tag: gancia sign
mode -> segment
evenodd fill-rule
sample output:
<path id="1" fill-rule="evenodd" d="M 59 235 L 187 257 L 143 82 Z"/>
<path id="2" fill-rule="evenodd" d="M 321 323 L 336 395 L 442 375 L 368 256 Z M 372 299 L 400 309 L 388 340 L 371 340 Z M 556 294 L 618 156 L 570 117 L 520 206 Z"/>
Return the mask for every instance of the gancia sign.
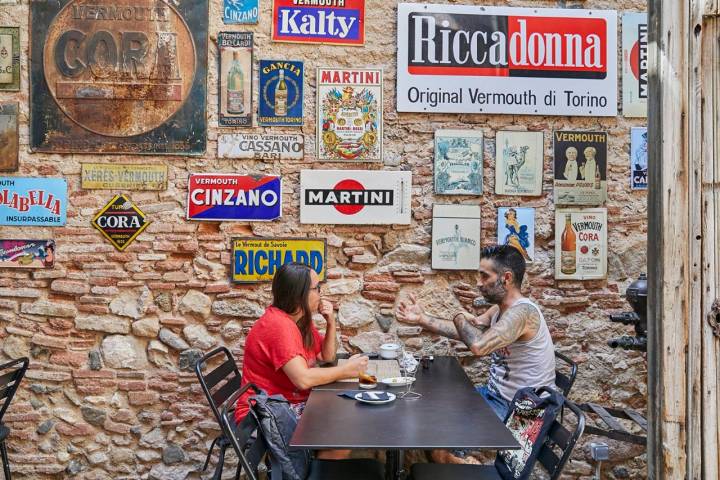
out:
<path id="1" fill-rule="evenodd" d="M 70 152 L 199 154 L 205 151 L 206 134 L 207 0 L 165 2 L 153 0 L 62 0 L 51 2 L 32 2 L 31 75 L 31 149 L 44 152 Z"/>

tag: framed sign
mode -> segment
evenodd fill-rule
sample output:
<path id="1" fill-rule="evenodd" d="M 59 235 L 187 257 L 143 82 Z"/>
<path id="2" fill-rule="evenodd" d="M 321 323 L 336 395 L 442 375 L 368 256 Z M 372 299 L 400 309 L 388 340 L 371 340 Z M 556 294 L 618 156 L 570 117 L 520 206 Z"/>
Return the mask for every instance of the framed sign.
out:
<path id="1" fill-rule="evenodd" d="M 284 264 L 294 262 L 306 264 L 315 270 L 322 282 L 326 277 L 326 241 L 321 239 L 277 238 L 232 238 L 232 282 L 237 283 L 271 282 L 275 273 Z"/>
<path id="2" fill-rule="evenodd" d="M 18 103 L 0 103 L 0 171 L 7 172 L 14 172 L 18 170 L 19 156 L 18 106 Z"/>
<path id="3" fill-rule="evenodd" d="M 556 210 L 555 223 L 555 278 L 562 280 L 580 280 L 603 279 L 607 277 L 607 211 L 603 209 L 591 209 L 571 210 Z"/>
<path id="4" fill-rule="evenodd" d="M 535 208 L 509 207 L 498 207 L 497 234 L 497 243 L 500 245 L 510 245 L 516 248 L 523 256 L 528 263 L 534 262 Z"/>
<path id="5" fill-rule="evenodd" d="M 272 35 L 272 40 L 279 42 L 308 43 L 359 46 L 363 45 L 365 41 L 365 27 L 364 23 L 365 9 L 365 0 L 318 1 L 272 0 L 273 4 Z"/>
<path id="6" fill-rule="evenodd" d="M 20 177 L 0 177 L 0 225 L 15 226 L 64 226 L 66 222 L 67 196 L 67 182 L 64 178 Z"/>
<path id="7" fill-rule="evenodd" d="M 51 239 L 46 240 L 6 239 L 0 239 L 0 268 L 23 268 L 28 269 L 53 268 L 55 257 L 55 241 Z"/>
<path id="8" fill-rule="evenodd" d="M 82 163 L 81 168 L 81 189 L 132 190 L 162 191 L 167 189 L 168 169 L 166 165 L 156 164 L 114 164 L 92 163 Z"/>
<path id="9" fill-rule="evenodd" d="M 207 132 L 206 110 L 207 76 L 208 0 L 197 0 L 190 2 L 157 2 L 153 0 L 59 0 L 30 2 L 31 26 L 30 67 L 31 96 L 30 149 L 35 152 L 199 155 L 205 153 Z"/>
<path id="10" fill-rule="evenodd" d="M 303 62 L 294 61 L 260 60 L 259 73 L 258 126 L 302 126 L 304 121 L 303 112 L 304 69 Z"/>
<path id="11" fill-rule="evenodd" d="M 123 194 L 118 194 L 93 218 L 92 224 L 117 250 L 122 251 L 130 245 L 137 237 L 151 222 L 147 220 L 145 215 L 128 197 Z"/>
<path id="12" fill-rule="evenodd" d="M 382 162 L 383 121 L 382 69 L 337 69 L 317 68 L 317 157 L 319 161 L 350 162 Z"/>
<path id="13" fill-rule="evenodd" d="M 607 165 L 607 132 L 589 132 L 555 131 L 553 144 L 554 154 L 554 189 L 555 203 L 562 205 L 600 205 L 605 202 L 607 195 L 607 183 L 606 179 Z"/>
<path id="14" fill-rule="evenodd" d="M 496 152 L 495 179 L 495 193 L 501 195 L 538 196 L 542 194 L 542 183 L 544 159 L 544 146 L 543 132 L 503 131 L 499 131 L 496 135 L 495 154 Z"/>
<path id="15" fill-rule="evenodd" d="M 218 158 L 254 159 L 261 160 L 302 160 L 304 156 L 304 136 L 300 134 L 275 134 L 271 135 L 251 134 L 219 134 L 218 139 Z"/>
<path id="16" fill-rule="evenodd" d="M 223 22 L 226 24 L 257 24 L 259 15 L 259 0 L 223 0 Z"/>
<path id="17" fill-rule="evenodd" d="M 6 27 L 0 26 L 0 91 L 19 91 L 20 87 L 20 31 L 19 27 Z"/>
<path id="18" fill-rule="evenodd" d="M 623 96 L 623 117 L 647 117 L 648 81 L 648 26 L 647 13 L 624 13 L 622 17 L 622 68 L 623 80 L 622 84 Z"/>
<path id="19" fill-rule="evenodd" d="M 432 268 L 450 270 L 475 270 L 479 269 L 480 257 L 481 211 L 480 205 L 442 205 L 434 204 L 433 209 L 432 232 Z"/>
<path id="20" fill-rule="evenodd" d="M 443 113 L 482 113 L 578 116 L 615 116 L 617 112 L 617 15 L 614 10 L 601 10 L 494 7 L 481 5 L 461 5 L 410 3 L 399 3 L 398 8 L 397 53 L 397 111 L 402 112 Z"/>
<path id="21" fill-rule="evenodd" d="M 434 182 L 435 193 L 447 195 L 481 195 L 483 190 L 483 133 L 479 130 L 436 130 L 435 136 Z"/>
<path id="22" fill-rule="evenodd" d="M 631 188 L 634 190 L 646 190 L 648 187 L 648 152 L 647 127 L 633 127 L 631 130 L 631 147 L 630 152 L 631 174 Z"/>
<path id="23" fill-rule="evenodd" d="M 188 185 L 187 218 L 191 220 L 210 221 L 269 221 L 279 218 L 282 213 L 282 185 L 281 178 L 277 176 L 256 176 L 233 174 L 190 174 Z"/>
<path id="24" fill-rule="evenodd" d="M 218 32 L 218 39 L 220 75 L 219 80 L 219 93 L 218 124 L 222 127 L 252 127 L 252 119 L 253 34 L 249 32 Z"/>
<path id="25" fill-rule="evenodd" d="M 305 224 L 409 224 L 411 217 L 411 172 L 407 171 L 330 170 L 301 170 L 300 181 L 300 223 Z"/>

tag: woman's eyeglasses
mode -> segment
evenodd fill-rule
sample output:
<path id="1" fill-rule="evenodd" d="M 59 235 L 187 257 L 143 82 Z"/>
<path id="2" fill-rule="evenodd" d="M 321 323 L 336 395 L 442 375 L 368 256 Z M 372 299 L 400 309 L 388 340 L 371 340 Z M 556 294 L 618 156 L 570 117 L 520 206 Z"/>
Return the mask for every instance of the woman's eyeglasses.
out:
<path id="1" fill-rule="evenodd" d="M 318 293 L 320 293 L 321 285 L 319 282 L 316 286 L 312 287 L 310 287 L 310 290 L 314 290 Z"/>

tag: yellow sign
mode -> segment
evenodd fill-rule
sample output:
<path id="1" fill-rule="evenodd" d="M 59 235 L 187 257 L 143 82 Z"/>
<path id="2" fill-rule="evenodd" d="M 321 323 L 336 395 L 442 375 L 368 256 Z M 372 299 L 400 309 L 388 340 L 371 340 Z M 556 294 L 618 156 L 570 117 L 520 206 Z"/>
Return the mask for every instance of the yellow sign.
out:
<path id="1" fill-rule="evenodd" d="M 318 273 L 321 281 L 325 279 L 326 240 L 315 239 L 272 238 L 268 239 L 245 238 L 234 238 L 232 242 L 233 257 L 232 266 L 232 281 L 236 283 L 249 283 L 271 281 L 275 273 L 282 265 L 292 262 L 302 263 L 308 265 Z"/>
<path id="2" fill-rule="evenodd" d="M 167 189 L 168 169 L 166 165 L 154 164 L 117 164 L 83 163 L 81 174 L 81 189 L 134 190 L 155 190 L 159 191 Z"/>

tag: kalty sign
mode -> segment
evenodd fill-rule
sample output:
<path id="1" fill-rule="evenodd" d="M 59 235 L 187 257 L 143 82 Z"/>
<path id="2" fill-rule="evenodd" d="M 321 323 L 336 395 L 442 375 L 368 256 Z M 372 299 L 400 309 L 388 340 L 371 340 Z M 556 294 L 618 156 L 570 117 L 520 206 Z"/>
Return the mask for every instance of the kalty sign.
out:
<path id="1" fill-rule="evenodd" d="M 19 226 L 63 226 L 66 222 L 67 194 L 67 183 L 65 179 L 59 178 L 42 178 L 0 177 L 0 225 Z"/>
<path id="2" fill-rule="evenodd" d="M 86 189 L 145 190 L 161 191 L 167 189 L 168 172 L 167 165 L 117 164 L 83 163 L 81 167 L 81 188 Z"/>
<path id="3" fill-rule="evenodd" d="M 148 0 L 59 0 L 31 3 L 31 127 L 30 146 L 33 151 L 50 152 L 165 154 L 202 154 L 206 145 L 206 91 L 208 8 L 207 0 L 164 2 Z"/>
<path id="4" fill-rule="evenodd" d="M 403 171 L 333 170 L 301 170 L 301 188 L 300 223 L 308 224 L 409 224 L 411 212 L 411 172 Z"/>
<path id="5" fill-rule="evenodd" d="M 256 176 L 232 174 L 190 174 L 189 185 L 187 218 L 191 220 L 212 221 L 268 221 L 280 218 L 282 211 L 282 184 L 279 176 Z"/>
<path id="6" fill-rule="evenodd" d="M 0 268 L 26 268 L 30 269 L 45 268 L 52 268 L 54 265 L 55 253 L 55 241 L 51 239 L 47 240 L 40 240 L 0 239 Z"/>
<path id="7" fill-rule="evenodd" d="M 403 3 L 398 6 L 398 46 L 397 111 L 404 112 L 537 114 L 542 115 L 615 116 L 617 112 L 617 65 L 616 12 L 599 10 L 521 8 Z"/>
<path id="8" fill-rule="evenodd" d="M 272 40 L 280 42 L 333 44 L 337 45 L 363 45 L 365 40 L 365 27 L 364 23 L 365 9 L 365 0 L 331 0 L 309 1 L 287 0 L 273 0 Z"/>
<path id="9" fill-rule="evenodd" d="M 119 251 L 123 251 L 151 222 L 146 219 L 145 215 L 129 198 L 122 194 L 118 194 L 95 216 L 91 224 L 102 233 Z"/>
<path id="10" fill-rule="evenodd" d="M 218 138 L 218 158 L 254 159 L 263 160 L 302 160 L 304 156 L 304 135 L 294 135 L 285 134 L 271 135 L 249 134 L 220 134 Z"/>
<path id="11" fill-rule="evenodd" d="M 272 281 L 274 275 L 279 268 L 286 263 L 295 262 L 307 265 L 314 269 L 321 281 L 325 280 L 326 272 L 326 241 L 317 239 L 271 238 L 267 239 L 247 238 L 234 238 L 232 244 L 232 282 L 237 283 L 250 283 Z"/>

